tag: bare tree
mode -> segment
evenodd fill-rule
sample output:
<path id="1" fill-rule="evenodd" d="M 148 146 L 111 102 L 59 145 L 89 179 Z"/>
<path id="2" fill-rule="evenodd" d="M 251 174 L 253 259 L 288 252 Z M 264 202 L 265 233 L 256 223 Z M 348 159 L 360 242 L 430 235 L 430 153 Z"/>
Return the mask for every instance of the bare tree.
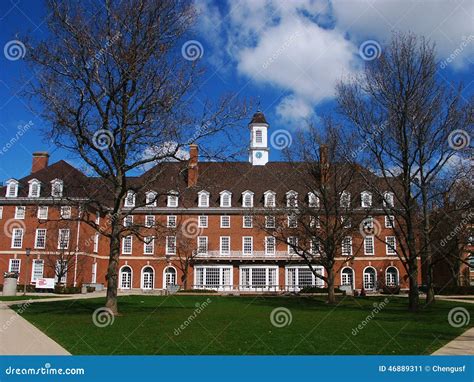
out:
<path id="1" fill-rule="evenodd" d="M 424 39 L 420 39 L 410 34 L 395 34 L 391 42 L 384 50 L 379 58 L 367 64 L 364 73 L 338 86 L 338 101 L 341 112 L 355 127 L 365 144 L 366 150 L 362 153 L 368 158 L 374 172 L 381 175 L 385 181 L 386 189 L 392 191 L 396 199 L 395 205 L 392 209 L 397 221 L 400 246 L 398 252 L 408 273 L 410 286 L 409 299 L 409 310 L 418 311 L 419 302 L 418 281 L 419 268 L 417 259 L 421 254 L 425 260 L 430 258 L 429 232 L 430 228 L 429 213 L 427 207 L 433 182 L 453 154 L 448 147 L 449 131 L 466 128 L 468 121 L 468 105 L 462 103 L 459 92 L 449 92 L 437 81 L 434 47 Z M 422 227 L 421 243 L 417 241 L 417 227 Z M 374 185 L 373 190 L 380 193 L 381 188 Z M 382 134 L 373 134 L 381 127 Z"/>
<path id="2" fill-rule="evenodd" d="M 230 94 L 215 103 L 200 99 L 199 83 L 202 73 L 199 59 L 202 53 L 200 45 L 189 46 L 189 42 L 181 46 L 184 37 L 193 24 L 196 13 L 191 3 L 184 1 L 127 0 L 119 2 L 101 1 L 85 4 L 73 1 L 58 2 L 53 0 L 49 2 L 48 37 L 41 42 L 29 41 L 28 59 L 38 76 L 28 93 L 43 106 L 41 114 L 49 124 L 48 135 L 59 146 L 68 150 L 85 162 L 98 180 L 87 181 L 81 193 L 87 196 L 81 202 L 83 220 L 96 229 L 101 229 L 90 216 L 97 211 L 102 216 L 107 216 L 107 227 L 100 232 L 109 239 L 109 263 L 107 273 L 107 290 L 106 307 L 117 315 L 118 265 L 121 239 L 130 233 L 139 235 L 138 227 L 121 224 L 124 218 L 143 206 L 152 204 L 167 191 L 155 194 L 150 200 L 139 197 L 152 187 L 162 174 L 161 162 L 182 159 L 183 148 L 193 142 L 205 142 L 218 134 L 225 134 L 227 141 L 232 140 L 233 128 L 245 115 L 245 110 Z M 124 202 L 130 189 L 137 197 L 132 207 L 124 208 Z M 201 156 L 228 153 L 220 148 L 201 150 Z M 156 167 L 142 175 L 139 182 L 130 177 L 153 165 Z M 81 190 L 70 190 L 63 195 L 71 203 L 79 203 L 71 192 Z"/>

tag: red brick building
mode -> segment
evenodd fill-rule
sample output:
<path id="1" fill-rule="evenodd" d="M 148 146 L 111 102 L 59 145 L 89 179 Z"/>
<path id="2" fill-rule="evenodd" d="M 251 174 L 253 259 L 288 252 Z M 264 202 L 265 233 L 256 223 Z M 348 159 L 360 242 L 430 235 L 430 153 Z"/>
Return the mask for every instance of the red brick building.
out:
<path id="1" fill-rule="evenodd" d="M 322 281 L 314 276 L 299 256 L 292 254 L 287 244 L 272 239 L 253 219 L 256 210 L 288 205 L 290 199 L 302 203 L 308 203 L 309 193 L 301 185 L 300 176 L 288 162 L 269 162 L 268 125 L 262 113 L 257 113 L 250 123 L 251 139 L 248 162 L 198 162 L 198 146 L 190 146 L 190 159 L 184 163 L 178 162 L 163 163 L 139 176 L 128 179 L 131 185 L 144 180 L 152 171 L 160 171 L 160 176 L 145 195 L 127 194 L 123 209 L 133 211 L 123 224 L 140 224 L 143 228 L 141 237 L 130 235 L 122 238 L 119 277 L 119 289 L 162 290 L 172 284 L 184 284 L 182 256 L 190 258 L 187 279 L 187 288 L 250 291 L 272 291 L 297 290 L 308 285 L 325 285 Z M 48 153 L 34 153 L 31 174 L 21 179 L 10 179 L 0 192 L 0 272 L 19 271 L 20 284 L 34 284 L 39 277 L 59 277 L 56 271 L 64 264 L 61 280 L 69 285 L 105 284 L 108 261 L 108 240 L 88 224 L 77 219 L 79 212 L 77 205 L 94 193 L 101 193 L 105 203 L 107 196 L 101 189 L 101 179 L 88 176 L 64 161 L 48 165 Z M 382 214 L 376 204 L 381 202 L 364 189 L 352 192 L 351 202 L 374 210 L 373 222 L 382 229 L 377 233 L 383 240 L 357 233 L 348 241 L 336 262 L 336 286 L 346 285 L 356 289 L 375 290 L 381 285 L 408 287 L 406 272 L 395 252 L 385 242 L 396 244 L 391 219 Z M 98 227 L 107 229 L 107 217 L 88 210 Z M 363 249 L 354 256 L 348 256 L 355 247 Z M 180 244 L 183 237 L 188 240 L 185 247 Z"/>

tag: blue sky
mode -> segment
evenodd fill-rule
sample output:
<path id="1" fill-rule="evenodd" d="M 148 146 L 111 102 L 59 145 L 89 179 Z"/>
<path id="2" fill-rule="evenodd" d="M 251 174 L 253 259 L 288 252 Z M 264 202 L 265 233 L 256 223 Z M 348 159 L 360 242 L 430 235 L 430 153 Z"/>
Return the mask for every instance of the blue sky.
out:
<path id="1" fill-rule="evenodd" d="M 200 14 L 196 25 L 187 38 L 198 41 L 203 48 L 201 62 L 207 69 L 201 93 L 213 98 L 224 92 L 234 92 L 243 97 L 257 98 L 272 128 L 293 131 L 302 127 L 307 118 L 317 119 L 321 113 L 330 113 L 334 107 L 334 84 L 345 76 L 357 73 L 364 64 L 364 58 L 370 58 L 370 51 L 361 50 L 364 46 L 382 48 L 393 30 L 411 31 L 430 38 L 437 44 L 439 59 L 439 77 L 441 81 L 462 81 L 466 87 L 462 95 L 467 99 L 473 94 L 474 44 L 474 2 L 465 0 L 331 0 L 262 1 L 258 0 L 216 1 L 198 0 L 196 4 Z M 8 60 L 4 51 L 10 42 L 29 32 L 40 38 L 47 36 L 46 12 L 42 2 L 37 0 L 5 0 L 0 2 L 0 154 L 0 182 L 12 177 L 20 178 L 30 172 L 32 151 L 47 151 L 51 152 L 51 163 L 64 158 L 80 166 L 79 161 L 68 153 L 57 149 L 43 137 L 42 131 L 48 127 L 30 108 L 27 101 L 18 94 L 34 76 L 27 68 L 23 60 Z M 278 150 L 271 150 L 270 160 L 279 159 Z M 19 125 L 24 133 L 19 137 Z"/>

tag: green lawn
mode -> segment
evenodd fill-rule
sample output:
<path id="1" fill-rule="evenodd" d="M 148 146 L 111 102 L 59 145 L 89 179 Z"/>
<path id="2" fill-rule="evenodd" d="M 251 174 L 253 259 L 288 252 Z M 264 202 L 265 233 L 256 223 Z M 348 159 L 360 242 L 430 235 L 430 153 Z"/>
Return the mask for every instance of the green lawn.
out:
<path id="1" fill-rule="evenodd" d="M 474 318 L 474 305 L 440 301 L 432 308 L 425 309 L 416 315 L 406 312 L 406 298 L 393 297 L 355 336 L 353 331 L 374 309 L 374 303 L 380 303 L 384 298 L 355 299 L 351 297 L 341 298 L 337 307 L 326 305 L 322 298 L 268 297 L 176 296 L 124 296 L 119 298 L 122 316 L 115 317 L 113 324 L 102 328 L 94 325 L 92 321 L 92 312 L 103 305 L 104 299 L 92 299 L 42 303 L 29 306 L 22 315 L 73 354 L 307 354 L 429 354 L 462 333 L 468 327 L 454 328 L 448 324 L 448 313 L 451 308 L 464 306 Z M 291 325 L 280 328 L 274 327 L 270 321 L 272 309 L 284 307 L 290 310 L 292 317 Z M 184 323 L 208 297 L 210 301 L 188 324 Z M 186 328 L 177 332 L 182 323 Z"/>
<path id="2" fill-rule="evenodd" d="M 53 296 L 46 296 L 30 295 L 22 296 L 24 295 L 10 296 L 1 296 L 0 294 L 0 301 L 15 301 L 30 300 L 43 299 L 59 297 L 65 297 L 61 295 Z"/>

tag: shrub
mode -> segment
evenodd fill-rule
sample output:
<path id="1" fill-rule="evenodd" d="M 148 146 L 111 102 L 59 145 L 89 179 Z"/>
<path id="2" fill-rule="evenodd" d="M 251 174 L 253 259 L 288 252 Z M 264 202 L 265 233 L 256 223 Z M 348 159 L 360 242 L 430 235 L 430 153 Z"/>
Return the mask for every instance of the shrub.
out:
<path id="1" fill-rule="evenodd" d="M 399 294 L 400 292 L 400 286 L 389 286 L 383 285 L 381 289 L 381 293 L 384 294 L 388 294 L 392 295 L 395 294 Z"/>
<path id="2" fill-rule="evenodd" d="M 327 294 L 328 292 L 328 288 L 324 287 L 310 286 L 305 286 L 307 287 L 302 288 L 299 293 L 316 293 Z M 335 293 L 341 293 L 345 294 L 345 291 L 343 291 L 338 288 L 334 288 Z"/>
<path id="3" fill-rule="evenodd" d="M 436 287 L 434 288 L 435 292 L 435 294 L 444 295 L 474 295 L 474 286 L 449 286 L 445 287 Z"/>
<path id="4" fill-rule="evenodd" d="M 90 293 L 95 292 L 96 288 L 91 286 L 87 286 L 86 289 L 87 289 L 87 293 Z"/>
<path id="5" fill-rule="evenodd" d="M 33 285 L 27 284 L 26 288 L 26 292 L 37 292 L 35 285 Z M 20 284 L 18 285 L 17 286 L 17 291 L 19 292 L 23 292 L 24 290 L 24 285 Z"/>
<path id="6" fill-rule="evenodd" d="M 217 291 L 212 289 L 184 289 L 182 290 L 178 290 L 177 293 L 217 293 Z"/>
<path id="7" fill-rule="evenodd" d="M 81 288 L 79 287 L 75 287 L 59 285 L 56 285 L 54 289 L 54 293 L 59 294 L 76 294 L 81 293 Z"/>

